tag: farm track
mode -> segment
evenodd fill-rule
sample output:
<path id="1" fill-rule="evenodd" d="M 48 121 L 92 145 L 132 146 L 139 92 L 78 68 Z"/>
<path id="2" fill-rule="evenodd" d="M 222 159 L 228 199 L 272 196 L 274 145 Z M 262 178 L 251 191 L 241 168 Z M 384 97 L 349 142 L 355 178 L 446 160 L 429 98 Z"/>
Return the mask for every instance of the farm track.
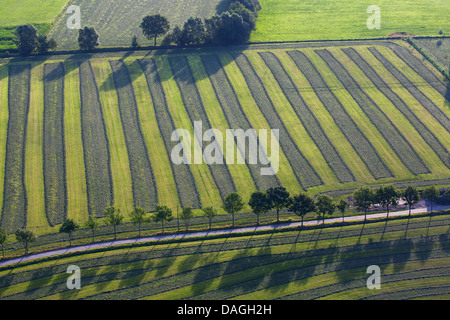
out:
<path id="1" fill-rule="evenodd" d="M 218 57 L 214 55 L 210 55 L 206 56 L 201 56 L 201 57 L 205 70 L 210 78 L 211 83 L 227 120 L 230 129 L 241 129 L 245 131 L 253 129 L 238 99 Z M 273 175 L 271 176 L 261 176 L 261 170 L 262 166 L 257 164 L 249 164 L 249 148 L 247 143 L 244 150 L 238 146 L 239 150 L 247 165 L 258 190 L 266 190 L 271 187 L 275 187 L 280 185 L 277 177 Z M 259 156 L 263 155 L 265 159 L 260 159 L 260 161 L 268 162 L 267 155 L 259 142 Z M 258 139 L 257 137 L 249 136 L 250 139 Z"/>
<path id="2" fill-rule="evenodd" d="M 401 72 L 385 57 L 375 48 L 371 47 L 368 49 L 380 63 L 382 63 L 387 70 L 405 87 L 424 108 L 428 110 L 439 123 L 448 131 L 450 131 L 450 120 L 430 99 Z"/>
<path id="3" fill-rule="evenodd" d="M 158 202 L 157 188 L 154 177 L 153 169 L 149 159 L 147 147 L 142 133 L 138 111 L 134 92 L 128 70 L 123 62 L 119 61 L 110 61 L 110 63 L 118 96 L 118 102 L 129 158 L 130 168 L 132 179 L 132 187 L 135 206 L 143 208 L 148 212 L 153 211 Z"/>
<path id="4" fill-rule="evenodd" d="M 3 204 L 1 219 L 1 226 L 9 233 L 14 233 L 17 229 L 26 227 L 27 217 L 27 198 L 24 178 L 25 162 L 25 149 L 26 131 L 30 101 L 30 89 L 31 69 L 31 65 L 11 65 L 9 68 L 9 80 L 8 103 L 9 113 L 8 128 L 6 140 L 6 149 L 5 172 Z"/>
<path id="5" fill-rule="evenodd" d="M 306 104 L 284 67 L 273 53 L 269 52 L 261 52 L 260 55 L 273 74 L 282 90 L 305 128 L 321 152 L 327 163 L 333 171 L 340 183 L 350 182 L 356 180 L 348 167 L 342 159 L 334 146 L 333 146 L 324 132 L 319 122 Z"/>
<path id="6" fill-rule="evenodd" d="M 160 132 L 167 150 L 167 154 L 170 155 L 172 150 L 176 143 L 171 141 L 172 133 L 176 130 L 174 122 L 168 108 L 165 93 L 162 87 L 160 77 L 157 70 L 157 67 L 153 59 L 139 60 L 139 62 L 146 77 L 149 90 L 151 94 Z M 170 161 L 181 206 L 185 207 L 200 208 L 201 206 L 201 201 L 194 177 L 189 166 L 185 164 L 176 165 L 171 161 Z"/>
<path id="7" fill-rule="evenodd" d="M 393 91 L 373 68 L 361 57 L 357 51 L 352 48 L 341 50 L 363 71 L 381 93 L 382 92 L 392 103 L 405 117 L 433 150 L 444 164 L 450 169 L 450 157 L 449 152 L 436 137 L 421 121 L 400 97 Z"/>
<path id="8" fill-rule="evenodd" d="M 43 142 L 44 172 L 45 203 L 47 219 L 51 226 L 62 224 L 66 218 L 67 206 L 66 167 L 65 159 L 64 110 L 65 106 L 64 101 L 64 81 L 65 73 L 63 63 L 56 64 L 45 64 L 44 69 L 44 118 L 43 133 L 44 137 Z"/>
<path id="9" fill-rule="evenodd" d="M 79 63 L 80 78 L 81 112 L 82 134 L 86 175 L 89 214 L 98 217 L 102 217 L 104 209 L 112 205 L 113 201 L 113 189 L 110 162 L 109 146 L 98 89 L 92 68 L 89 62 Z"/>
<path id="10" fill-rule="evenodd" d="M 196 121 L 202 121 L 202 132 L 195 132 L 194 137 L 202 147 L 202 153 L 208 147 L 202 142 L 205 131 L 212 129 L 210 122 L 206 113 L 205 107 L 200 97 L 196 83 L 186 57 L 184 55 L 183 57 L 169 58 L 169 62 L 171 66 L 172 72 L 179 88 L 183 100 L 184 106 L 189 115 L 192 124 Z M 223 164 L 217 163 L 209 164 L 210 171 L 221 196 L 222 200 L 226 198 L 229 193 L 236 192 L 234 181 L 230 173 L 223 154 L 220 150 L 220 146 L 214 150 L 221 153 L 215 157 L 217 158 L 221 158 Z"/>
<path id="11" fill-rule="evenodd" d="M 310 179 L 319 181 L 321 179 L 314 169 L 300 151 L 294 142 L 285 125 L 281 120 L 268 93 L 265 88 L 259 76 L 254 69 L 247 57 L 243 54 L 233 54 L 232 56 L 244 77 L 248 85 L 253 97 L 267 121 L 272 128 L 278 128 L 280 131 L 280 137 L 279 141 L 283 151 L 287 158 L 300 184 L 304 186 L 304 182 Z"/>
<path id="12" fill-rule="evenodd" d="M 298 51 L 288 52 L 291 58 L 310 83 L 319 98 L 346 137 L 376 180 L 377 179 L 392 177 L 392 173 L 379 156 L 374 148 L 365 136 L 345 110 L 343 106 L 327 85 L 322 77 L 313 64 L 309 60 L 304 53 Z"/>
<path id="13" fill-rule="evenodd" d="M 415 175 L 422 174 L 431 173 L 429 169 L 425 164 L 395 125 L 385 114 L 382 110 L 363 90 L 356 81 L 335 57 L 328 51 L 328 50 L 324 49 L 314 51 L 322 58 L 360 107 L 383 136 L 391 147 L 396 153 L 406 167 Z"/>

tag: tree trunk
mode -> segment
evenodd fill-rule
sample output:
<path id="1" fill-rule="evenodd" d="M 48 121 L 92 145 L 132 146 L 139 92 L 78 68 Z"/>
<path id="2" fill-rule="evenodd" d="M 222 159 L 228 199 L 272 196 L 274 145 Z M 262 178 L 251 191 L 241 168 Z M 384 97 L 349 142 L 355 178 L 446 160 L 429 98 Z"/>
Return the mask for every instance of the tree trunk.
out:
<path id="1" fill-rule="evenodd" d="M 164 233 L 164 220 L 162 220 L 162 233 Z"/>
<path id="2" fill-rule="evenodd" d="M 303 229 L 304 217 L 304 216 L 302 216 L 301 226 Z"/>
<path id="3" fill-rule="evenodd" d="M 156 47 L 157 37 L 155 35 L 154 43 L 155 48 Z"/>
<path id="4" fill-rule="evenodd" d="M 409 205 L 409 216 L 411 216 L 411 205 Z"/>
<path id="5" fill-rule="evenodd" d="M 141 225 L 139 222 L 139 239 L 141 236 Z"/>
<path id="6" fill-rule="evenodd" d="M 232 226 L 234 229 L 235 223 L 235 215 L 233 212 L 232 217 Z"/>
<path id="7" fill-rule="evenodd" d="M 71 241 L 71 235 L 69 232 L 69 246 L 71 247 L 72 246 Z"/>
<path id="8" fill-rule="evenodd" d="M 279 209 L 277 209 L 277 224 L 279 221 Z"/>
<path id="9" fill-rule="evenodd" d="M 28 253 L 28 242 L 25 242 L 25 255 L 29 254 Z"/>
<path id="10" fill-rule="evenodd" d="M 116 240 L 116 226 L 114 223 L 114 240 Z"/>
<path id="11" fill-rule="evenodd" d="M 93 242 L 95 242 L 95 231 L 94 230 L 92 231 L 93 237 Z"/>
<path id="12" fill-rule="evenodd" d="M 4 252 L 4 246 L 2 243 L 2 257 L 4 258 L 5 257 Z"/>
<path id="13" fill-rule="evenodd" d="M 257 215 L 257 224 L 259 227 L 259 215 Z"/>
<path id="14" fill-rule="evenodd" d="M 389 206 L 386 207 L 387 213 L 387 220 L 389 217 Z"/>
<path id="15" fill-rule="evenodd" d="M 209 219 L 209 230 L 213 229 L 212 228 L 212 219 Z"/>

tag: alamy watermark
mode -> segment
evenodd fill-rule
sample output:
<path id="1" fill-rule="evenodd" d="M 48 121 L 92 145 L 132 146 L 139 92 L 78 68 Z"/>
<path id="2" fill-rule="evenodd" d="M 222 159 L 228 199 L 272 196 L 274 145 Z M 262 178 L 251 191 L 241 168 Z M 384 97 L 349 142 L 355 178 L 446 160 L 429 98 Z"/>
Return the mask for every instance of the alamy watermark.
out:
<path id="1" fill-rule="evenodd" d="M 369 14 L 373 14 L 368 18 L 367 23 L 367 27 L 369 30 L 380 29 L 381 29 L 381 8 L 376 5 L 372 5 L 368 7 L 366 12 Z"/>
<path id="2" fill-rule="evenodd" d="M 71 290 L 76 290 L 74 289 L 80 290 L 81 288 L 81 270 L 78 266 L 74 265 L 72 265 L 68 267 L 67 272 L 68 274 L 72 274 L 68 277 L 66 284 L 68 289 Z"/>
<path id="3" fill-rule="evenodd" d="M 79 6 L 75 5 L 70 5 L 72 6 L 69 6 L 66 12 L 67 14 L 71 14 L 67 21 L 67 28 L 71 30 L 76 29 L 81 29 L 81 10 Z"/>
<path id="4" fill-rule="evenodd" d="M 205 163 L 209 165 L 216 164 L 224 165 L 225 161 L 227 165 L 240 164 L 247 164 L 267 166 L 260 169 L 261 175 L 266 176 L 277 175 L 279 168 L 279 129 L 270 129 L 270 157 L 268 154 L 268 146 L 269 134 L 268 130 L 264 129 L 259 130 L 259 136 L 256 130 L 252 129 L 245 130 L 241 129 L 227 129 L 224 133 L 217 129 L 212 129 L 206 130 L 203 134 L 203 126 L 202 121 L 194 121 L 194 134 L 185 129 L 177 129 L 172 134 L 171 140 L 174 142 L 180 142 L 172 149 L 171 156 L 171 160 L 175 165 L 186 164 L 201 164 Z M 204 143 L 208 143 L 205 148 Z M 224 142 L 226 146 L 224 151 Z"/>
<path id="5" fill-rule="evenodd" d="M 371 274 L 367 280 L 366 284 L 368 289 L 372 290 L 377 289 L 377 290 L 381 289 L 381 270 L 379 266 L 375 265 L 372 265 L 367 268 L 367 274 Z"/>

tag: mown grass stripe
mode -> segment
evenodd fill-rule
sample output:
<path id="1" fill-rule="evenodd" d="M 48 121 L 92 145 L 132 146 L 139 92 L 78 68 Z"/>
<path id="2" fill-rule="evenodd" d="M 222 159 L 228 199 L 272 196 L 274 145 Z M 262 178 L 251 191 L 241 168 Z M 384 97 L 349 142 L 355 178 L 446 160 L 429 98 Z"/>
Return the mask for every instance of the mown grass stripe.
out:
<path id="1" fill-rule="evenodd" d="M 28 114 L 30 102 L 30 89 L 31 65 L 9 65 L 9 71 L 8 108 L 9 108 L 8 131 L 6 145 L 5 176 L 3 204 L 1 220 L 1 226 L 9 233 L 14 233 L 17 229 L 26 227 L 27 217 L 27 198 L 24 178 L 25 164 L 25 148 Z"/>
<path id="2" fill-rule="evenodd" d="M 147 81 L 138 60 L 134 60 L 126 64 L 129 71 L 136 97 L 136 101 L 138 109 L 143 134 L 147 147 L 161 152 L 149 152 L 150 161 L 157 170 L 153 171 L 158 191 L 158 195 L 159 203 L 163 203 L 171 208 L 175 208 L 180 206 L 177 188 L 175 182 L 173 173 L 166 150 L 157 121 L 152 98 L 149 91 Z"/>
<path id="3" fill-rule="evenodd" d="M 426 82 L 439 92 L 446 100 L 450 102 L 450 85 L 446 84 L 437 77 L 422 61 L 413 54 L 406 48 L 402 46 L 396 45 L 392 50 L 394 53 L 419 75 L 426 80 Z"/>
<path id="4" fill-rule="evenodd" d="M 43 158 L 43 127 L 44 105 L 44 85 L 43 81 L 44 73 L 44 64 L 33 64 L 31 69 L 30 90 L 30 105 L 28 114 L 27 133 L 25 148 L 25 183 L 27 195 L 27 228 L 39 235 L 40 234 L 52 231 L 50 227 L 46 212 L 45 201 Z"/>
<path id="5" fill-rule="evenodd" d="M 353 175 L 325 134 L 320 124 L 317 119 L 306 104 L 303 98 L 289 76 L 284 67 L 273 53 L 269 52 L 259 52 L 260 55 L 273 74 L 284 93 L 290 102 L 298 117 L 321 152 L 327 163 L 331 168 L 338 179 L 341 183 L 350 182 L 355 180 Z"/>
<path id="6" fill-rule="evenodd" d="M 254 129 L 251 125 L 234 91 L 218 57 L 214 55 L 203 55 L 201 57 L 205 70 L 209 77 L 223 111 L 227 119 L 230 129 L 241 129 L 245 131 Z M 257 164 L 249 164 L 249 146 L 246 142 L 246 150 L 239 150 L 247 165 L 257 188 L 264 191 L 271 187 L 278 186 L 279 182 L 276 176 L 261 176 L 261 170 L 262 166 Z M 258 147 L 263 155 L 264 154 L 267 161 L 267 155 L 258 142 Z"/>
<path id="7" fill-rule="evenodd" d="M 205 110 L 212 127 L 224 132 L 228 129 L 227 121 L 215 94 L 214 90 L 204 68 L 200 57 L 195 55 L 190 55 L 187 57 L 201 97 L 204 103 L 207 107 Z M 251 194 L 256 188 L 255 184 L 246 165 L 229 165 L 228 168 L 233 178 L 237 191 L 243 199 L 249 199 Z M 227 141 L 223 141 L 222 150 L 226 150 L 229 146 Z M 237 151 L 237 145 L 233 140 L 234 148 Z M 245 206 L 248 207 L 243 210 L 245 212 L 249 210 L 249 206 Z M 238 152 L 235 156 L 241 156 Z"/>
<path id="8" fill-rule="evenodd" d="M 101 104 L 110 148 L 111 162 L 111 171 L 113 184 L 114 200 L 114 206 L 119 209 L 125 214 L 132 211 L 134 207 L 134 203 L 132 187 L 132 182 L 127 147 L 123 130 L 120 113 L 118 105 L 118 98 L 114 83 L 110 66 L 108 61 L 92 61 L 91 64 L 96 78 L 99 84 L 99 95 Z"/>
<path id="9" fill-rule="evenodd" d="M 174 78 L 178 85 L 183 101 L 184 105 L 192 123 L 196 121 L 202 121 L 202 128 L 201 137 L 194 133 L 194 139 L 198 139 L 198 143 L 202 145 L 202 151 L 204 152 L 207 146 L 203 141 L 203 134 L 208 130 L 212 129 L 210 122 L 205 110 L 205 107 L 202 101 L 188 62 L 186 56 L 180 57 L 170 57 L 169 60 Z M 220 194 L 223 200 L 229 194 L 236 191 L 234 181 L 229 171 L 226 161 L 224 153 L 222 152 L 216 156 L 222 158 L 223 164 L 214 163 L 209 165 L 210 170 Z"/>
<path id="10" fill-rule="evenodd" d="M 67 199 L 65 163 L 64 116 L 64 79 L 65 73 L 63 63 L 56 63 L 54 64 L 45 64 L 44 69 L 44 110 L 43 133 L 44 137 L 43 142 L 44 170 L 45 201 L 46 213 L 49 224 L 53 226 L 63 223 L 66 219 L 67 207 Z"/>
<path id="11" fill-rule="evenodd" d="M 0 218 L 1 220 L 3 201 L 5 181 L 4 182 L 5 174 L 5 170 L 6 148 L 9 113 L 8 108 L 8 86 L 9 82 L 8 67 L 3 65 L 0 65 L 0 124 L 0 136 L 5 138 L 0 140 Z"/>
<path id="12" fill-rule="evenodd" d="M 148 88 L 151 94 L 156 117 L 160 132 L 166 148 L 167 155 L 170 156 L 173 148 L 176 146 L 176 143 L 171 141 L 172 133 L 176 130 L 174 121 L 169 111 L 166 98 L 165 93 L 161 84 L 160 76 L 157 70 L 157 67 L 153 59 L 147 59 L 139 61 L 147 80 Z M 170 162 L 174 177 L 175 183 L 180 201 L 181 206 L 197 208 L 201 207 L 201 202 L 198 188 L 192 172 L 189 166 L 185 164 L 175 165 L 171 160 Z"/>
<path id="13" fill-rule="evenodd" d="M 114 81 L 118 95 L 118 101 L 124 133 L 128 151 L 132 179 L 134 202 L 135 206 L 143 208 L 149 212 L 153 211 L 158 202 L 157 188 L 153 173 L 153 169 L 148 156 L 149 150 L 148 150 L 143 137 L 135 96 L 128 70 L 123 62 L 112 60 L 110 63 L 113 74 Z"/>
<path id="14" fill-rule="evenodd" d="M 296 144 L 293 137 L 294 133 L 287 128 L 292 129 L 283 120 L 282 114 L 275 106 L 261 78 L 257 73 L 256 66 L 251 63 L 248 56 L 240 53 L 232 55 L 237 65 L 245 79 L 252 96 L 271 128 L 275 128 L 281 131 L 279 141 L 282 149 L 297 179 L 301 185 L 309 184 L 307 182 L 316 180 L 324 182 L 326 178 L 319 175 L 319 169 L 316 169 L 306 157 L 299 148 L 298 144 Z M 315 165 L 321 162 L 318 158 Z"/>
<path id="15" fill-rule="evenodd" d="M 366 75 L 379 91 L 383 93 L 404 116 L 416 130 L 417 132 L 432 149 L 443 163 L 448 167 L 450 167 L 450 156 L 448 151 L 439 141 L 436 137 L 407 105 L 387 84 L 373 68 L 359 55 L 357 51 L 352 48 L 348 48 L 342 50 Z"/>
<path id="16" fill-rule="evenodd" d="M 80 84 L 80 70 L 76 62 L 65 61 L 63 66 L 66 71 L 65 82 L 65 106 L 64 121 L 65 127 L 66 167 L 67 199 L 67 217 L 73 219 L 78 223 L 82 223 L 86 221 L 89 213 L 87 188 L 86 179 L 82 132 Z"/>
<path id="17" fill-rule="evenodd" d="M 420 103 L 424 108 L 426 108 L 447 131 L 450 131 L 450 120 L 444 112 L 434 104 L 417 86 L 390 61 L 375 47 L 367 48 L 379 62 L 405 87 Z"/>
<path id="18" fill-rule="evenodd" d="M 430 170 L 395 125 L 383 112 L 380 108 L 361 88 L 352 76 L 334 56 L 326 49 L 314 50 L 325 62 L 337 77 L 377 128 L 407 168 L 416 175 L 421 174 L 430 173 Z"/>
<path id="19" fill-rule="evenodd" d="M 89 214 L 98 217 L 102 217 L 105 209 L 113 204 L 113 188 L 111 175 L 109 145 L 98 89 L 90 62 L 83 62 L 79 64 L 80 74 L 81 112 L 82 131 L 87 187 Z"/>
<path id="20" fill-rule="evenodd" d="M 344 107 L 337 97 L 330 89 L 325 82 L 322 76 L 304 53 L 297 51 L 288 51 L 289 55 L 310 83 L 315 92 L 321 101 L 333 118 L 346 137 L 365 164 L 375 179 L 379 179 L 383 178 L 392 177 L 392 173 L 389 169 L 383 162 L 373 146 L 346 111 Z"/>

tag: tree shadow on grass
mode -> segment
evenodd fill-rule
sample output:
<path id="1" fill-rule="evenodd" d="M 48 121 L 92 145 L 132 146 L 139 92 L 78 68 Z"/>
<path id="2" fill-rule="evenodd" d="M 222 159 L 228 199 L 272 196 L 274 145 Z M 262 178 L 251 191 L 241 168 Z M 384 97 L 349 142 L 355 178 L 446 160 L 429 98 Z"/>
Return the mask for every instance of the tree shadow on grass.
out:
<path id="1" fill-rule="evenodd" d="M 433 249 L 434 245 L 434 241 L 432 237 L 425 236 L 421 236 L 421 238 L 415 245 L 415 251 L 416 255 L 420 260 L 423 263 L 429 258 Z"/>

